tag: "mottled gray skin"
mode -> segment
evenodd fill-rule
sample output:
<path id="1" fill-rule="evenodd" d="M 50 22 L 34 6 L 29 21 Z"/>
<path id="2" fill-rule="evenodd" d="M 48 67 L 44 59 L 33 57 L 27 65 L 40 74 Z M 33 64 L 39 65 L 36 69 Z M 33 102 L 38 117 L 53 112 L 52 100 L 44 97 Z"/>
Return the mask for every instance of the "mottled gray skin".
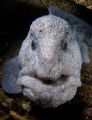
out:
<path id="1" fill-rule="evenodd" d="M 62 18 L 51 15 L 47 15 L 39 18 L 34 21 L 30 27 L 29 33 L 28 34 L 22 45 L 18 56 L 11 60 L 7 63 L 7 69 L 5 66 L 3 70 L 3 75 L 2 86 L 5 91 L 11 93 L 17 93 L 15 92 L 19 90 L 19 94 L 21 92 L 31 100 L 38 104 L 42 107 L 56 107 L 72 99 L 75 95 L 78 87 L 81 86 L 80 76 L 80 72 L 82 63 L 82 60 L 80 50 L 75 38 L 72 34 L 71 28 L 70 27 L 68 23 L 64 20 Z M 15 76 L 16 71 L 16 69 L 14 73 L 13 69 L 10 74 L 9 69 L 13 68 L 12 67 L 12 66 L 16 66 L 17 63 L 19 67 L 17 70 L 18 70 L 18 74 L 19 75 Z M 11 75 L 12 75 L 16 77 L 16 80 L 11 77 L 7 78 Z M 5 75 L 9 72 L 8 76 Z M 9 84 L 11 87 L 9 88 L 8 89 Z M 13 65 L 10 64 L 12 61 Z M 11 84 L 14 87 L 12 88 Z M 7 84 L 4 83 L 7 82 Z M 64 76 L 66 77 L 61 77 Z"/>
<path id="2" fill-rule="evenodd" d="M 73 35 L 75 35 L 77 41 L 80 47 L 82 58 L 83 63 L 89 63 L 90 61 L 88 51 L 88 47 L 86 46 L 92 47 L 92 26 L 91 26 L 79 18 L 78 18 L 75 16 L 71 14 L 66 12 L 59 8 L 55 6 L 51 6 L 48 8 L 49 14 L 50 14 L 60 17 L 66 20 L 69 24 L 71 28 Z"/>

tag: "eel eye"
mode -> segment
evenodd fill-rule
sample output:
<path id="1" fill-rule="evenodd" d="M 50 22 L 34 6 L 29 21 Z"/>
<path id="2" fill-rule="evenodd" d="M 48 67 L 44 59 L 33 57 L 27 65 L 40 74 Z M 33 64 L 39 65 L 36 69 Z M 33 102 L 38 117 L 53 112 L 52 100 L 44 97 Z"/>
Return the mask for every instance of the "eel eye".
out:
<path id="1" fill-rule="evenodd" d="M 31 45 L 32 50 L 35 50 L 37 46 L 36 43 L 37 45 L 36 40 L 36 38 L 34 33 L 32 32 L 30 32 L 30 39 L 32 40 Z"/>
<path id="2" fill-rule="evenodd" d="M 30 33 L 30 37 L 33 37 L 35 35 L 32 33 Z"/>
<path id="3" fill-rule="evenodd" d="M 61 44 L 61 48 L 64 52 L 67 48 L 67 42 L 64 40 L 62 40 Z"/>
<path id="4" fill-rule="evenodd" d="M 31 44 L 32 50 L 35 50 L 36 48 L 36 43 L 33 39 Z"/>

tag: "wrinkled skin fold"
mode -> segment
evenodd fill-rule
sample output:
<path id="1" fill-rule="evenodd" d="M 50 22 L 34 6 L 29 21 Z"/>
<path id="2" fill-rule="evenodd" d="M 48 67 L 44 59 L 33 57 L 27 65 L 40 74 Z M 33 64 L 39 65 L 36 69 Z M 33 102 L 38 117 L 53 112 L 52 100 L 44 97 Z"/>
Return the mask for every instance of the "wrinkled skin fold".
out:
<path id="1" fill-rule="evenodd" d="M 29 99 L 42 106 L 43 107 L 56 107 L 72 99 L 75 95 L 78 87 L 81 86 L 80 75 L 82 60 L 80 49 L 75 37 L 72 33 L 71 29 L 69 25 L 64 19 L 57 17 L 53 15 L 47 15 L 39 18 L 34 21 L 30 27 L 30 28 L 29 32 L 20 49 L 19 54 L 18 56 L 6 62 L 3 68 L 3 73 L 2 86 L 5 91 L 9 93 L 13 93 L 13 94 L 22 92 L 24 96 L 28 97 Z"/>

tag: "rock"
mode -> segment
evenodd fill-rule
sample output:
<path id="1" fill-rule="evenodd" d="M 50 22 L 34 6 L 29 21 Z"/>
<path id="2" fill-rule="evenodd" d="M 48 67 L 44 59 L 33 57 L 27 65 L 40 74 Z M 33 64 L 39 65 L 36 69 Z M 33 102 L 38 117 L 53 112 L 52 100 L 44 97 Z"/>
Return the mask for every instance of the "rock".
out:
<path id="1" fill-rule="evenodd" d="M 92 106 L 87 106 L 83 111 L 81 115 L 81 116 L 83 120 L 92 120 Z"/>
<path id="2" fill-rule="evenodd" d="M 86 6 L 87 8 L 92 9 L 92 0 L 73 0 L 75 3 Z"/>
<path id="3" fill-rule="evenodd" d="M 83 64 L 81 74 L 82 86 L 79 88 L 75 97 L 75 101 L 78 102 L 82 102 L 86 104 L 87 105 L 92 105 L 92 59 L 90 64 Z"/>

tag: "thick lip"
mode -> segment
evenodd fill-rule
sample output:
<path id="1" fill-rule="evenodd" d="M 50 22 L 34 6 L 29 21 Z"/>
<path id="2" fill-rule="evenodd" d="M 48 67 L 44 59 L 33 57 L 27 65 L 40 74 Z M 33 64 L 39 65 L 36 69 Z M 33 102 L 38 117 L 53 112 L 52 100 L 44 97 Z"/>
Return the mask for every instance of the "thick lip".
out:
<path id="1" fill-rule="evenodd" d="M 57 84 L 57 82 L 63 80 L 61 81 L 66 81 L 69 76 L 67 75 L 61 75 L 60 78 L 59 78 L 56 80 L 52 79 L 54 80 L 52 80 L 48 78 L 42 78 L 36 77 L 38 78 L 45 84 L 49 85 L 53 84 L 51 85 Z"/>
<path id="2" fill-rule="evenodd" d="M 52 80 L 48 78 L 40 78 L 37 76 L 28 76 L 31 77 L 35 78 L 39 80 L 43 83 L 43 84 L 48 85 L 56 86 L 62 84 L 61 80 L 62 81 L 64 82 L 62 83 L 66 82 L 66 81 L 69 76 L 67 75 L 61 75 L 60 78 L 59 78 L 56 80 Z M 23 88 L 21 89 L 28 88 L 26 89 L 31 89 L 31 87 L 30 87 L 25 84 L 24 84 L 20 86 Z M 23 76 L 25 76 L 24 74 Z"/>

